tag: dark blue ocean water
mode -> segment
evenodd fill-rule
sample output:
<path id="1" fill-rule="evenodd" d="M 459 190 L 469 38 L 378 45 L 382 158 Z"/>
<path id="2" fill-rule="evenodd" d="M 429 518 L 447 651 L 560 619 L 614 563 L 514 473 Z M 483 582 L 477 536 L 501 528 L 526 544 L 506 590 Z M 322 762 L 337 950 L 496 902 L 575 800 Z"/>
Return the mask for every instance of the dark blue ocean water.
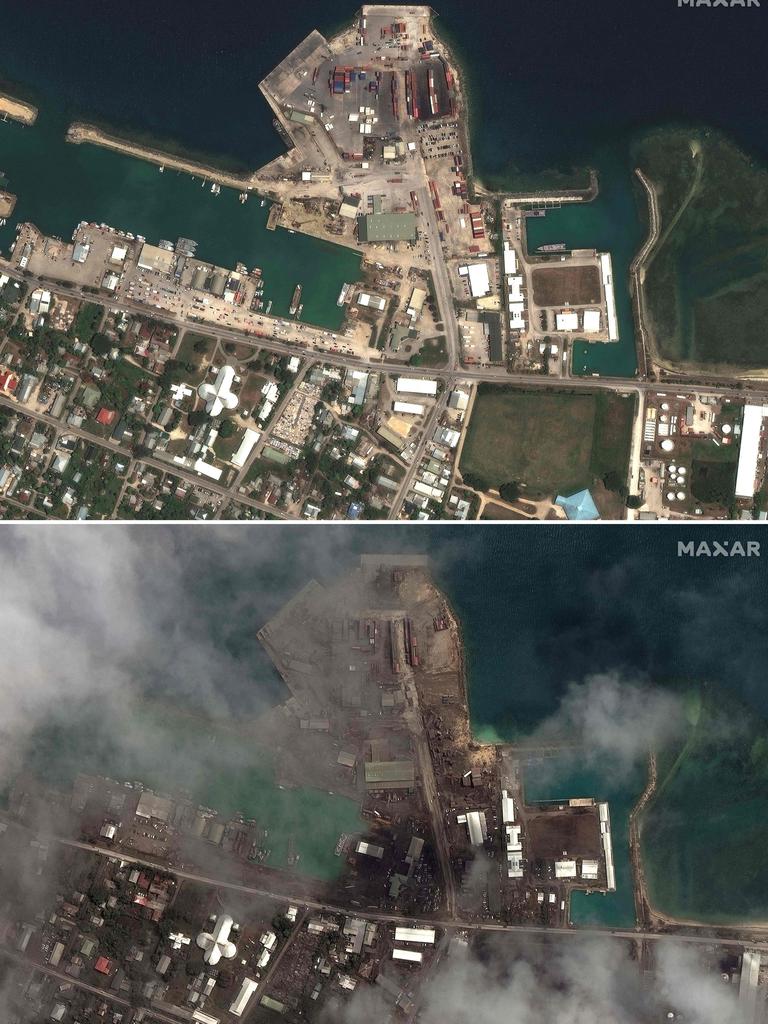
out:
<path id="1" fill-rule="evenodd" d="M 479 176 L 489 179 L 520 169 L 564 168 L 587 163 L 606 142 L 620 143 L 639 128 L 671 121 L 706 123 L 731 133 L 742 146 L 768 157 L 768 124 L 761 101 L 767 9 L 678 8 L 676 0 L 518 0 L 514 3 L 445 1 L 436 5 L 440 29 L 454 45 L 465 66 L 473 106 L 472 141 Z M 139 0 L 131 5 L 97 4 L 90 0 L 0 1 L 0 79 L 24 84 L 41 104 L 54 103 L 75 117 L 88 116 L 120 128 L 172 140 L 185 148 L 222 155 L 249 167 L 279 153 L 281 146 L 271 127 L 271 116 L 256 89 L 259 81 L 312 27 L 330 33 L 350 19 L 357 8 L 352 4 L 331 5 L 299 0 L 270 5 L 234 0 L 223 6 L 203 0 Z"/>

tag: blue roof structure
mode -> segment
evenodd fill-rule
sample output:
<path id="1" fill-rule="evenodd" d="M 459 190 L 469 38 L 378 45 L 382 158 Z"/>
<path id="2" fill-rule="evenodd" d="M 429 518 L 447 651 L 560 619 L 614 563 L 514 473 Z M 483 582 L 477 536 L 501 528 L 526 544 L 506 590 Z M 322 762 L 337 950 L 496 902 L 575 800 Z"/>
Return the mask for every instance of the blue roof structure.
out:
<path id="1" fill-rule="evenodd" d="M 586 521 L 600 519 L 599 513 L 589 490 L 585 489 L 568 496 L 557 495 L 554 503 L 564 509 L 568 520 Z"/>

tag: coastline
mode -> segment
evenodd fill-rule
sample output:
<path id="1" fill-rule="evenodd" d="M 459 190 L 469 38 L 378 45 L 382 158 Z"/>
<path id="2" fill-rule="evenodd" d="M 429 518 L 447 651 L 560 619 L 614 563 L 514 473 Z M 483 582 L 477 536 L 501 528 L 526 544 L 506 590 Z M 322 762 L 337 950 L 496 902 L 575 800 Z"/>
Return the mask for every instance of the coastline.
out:
<path id="1" fill-rule="evenodd" d="M 30 126 L 34 124 L 37 119 L 38 113 L 38 108 L 29 103 L 17 99 L 7 94 L 0 92 L 0 115 Z"/>

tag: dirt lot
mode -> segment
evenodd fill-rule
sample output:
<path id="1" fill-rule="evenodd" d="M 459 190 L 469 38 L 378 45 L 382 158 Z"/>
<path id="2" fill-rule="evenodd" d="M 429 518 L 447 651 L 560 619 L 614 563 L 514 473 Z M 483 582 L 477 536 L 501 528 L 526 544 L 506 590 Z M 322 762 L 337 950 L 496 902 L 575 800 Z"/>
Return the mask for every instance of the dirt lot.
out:
<path id="1" fill-rule="evenodd" d="M 528 816 L 528 831 L 531 843 L 531 856 L 543 859 L 559 859 L 565 851 L 572 857 L 598 858 L 601 853 L 600 835 L 596 807 L 587 808 L 580 807 L 559 811 L 550 811 Z"/>
<path id="2" fill-rule="evenodd" d="M 570 305 L 585 305 L 599 303 L 601 297 L 599 269 L 595 266 L 559 266 L 538 267 L 532 274 L 534 304 L 540 307 L 556 307 Z"/>

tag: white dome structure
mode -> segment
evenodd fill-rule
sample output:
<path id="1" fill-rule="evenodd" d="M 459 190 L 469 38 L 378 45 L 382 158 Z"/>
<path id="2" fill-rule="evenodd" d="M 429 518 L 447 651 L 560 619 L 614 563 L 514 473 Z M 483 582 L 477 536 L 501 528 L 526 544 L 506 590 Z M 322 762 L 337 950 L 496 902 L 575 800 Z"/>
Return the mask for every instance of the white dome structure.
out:
<path id="1" fill-rule="evenodd" d="M 232 393 L 231 388 L 235 375 L 234 367 L 224 366 L 218 372 L 214 384 L 204 383 L 200 384 L 198 391 L 198 396 L 206 402 L 206 411 L 212 416 L 218 416 L 224 409 L 233 410 L 238 406 L 238 397 Z"/>
<path id="2" fill-rule="evenodd" d="M 197 936 L 196 943 L 204 951 L 204 961 L 212 966 L 216 965 L 222 957 L 226 959 L 232 959 L 236 954 L 236 946 L 229 938 L 230 932 L 234 924 L 233 920 L 228 914 L 217 918 L 212 932 L 203 932 Z"/>

